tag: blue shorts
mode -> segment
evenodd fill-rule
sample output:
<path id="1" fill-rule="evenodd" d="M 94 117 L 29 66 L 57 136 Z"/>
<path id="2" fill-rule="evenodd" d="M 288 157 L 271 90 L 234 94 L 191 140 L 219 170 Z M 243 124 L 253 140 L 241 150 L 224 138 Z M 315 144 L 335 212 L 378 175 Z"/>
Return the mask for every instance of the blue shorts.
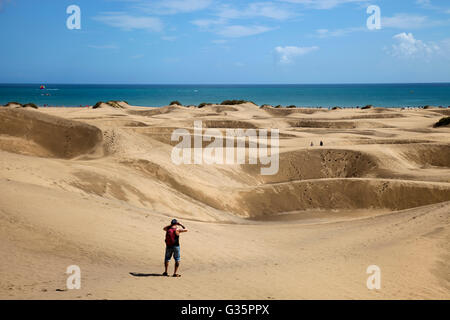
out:
<path id="1" fill-rule="evenodd" d="M 177 246 L 173 247 L 166 247 L 165 256 L 165 261 L 167 262 L 171 260 L 173 254 L 173 256 L 175 261 L 178 262 L 180 261 L 180 246 Z"/>

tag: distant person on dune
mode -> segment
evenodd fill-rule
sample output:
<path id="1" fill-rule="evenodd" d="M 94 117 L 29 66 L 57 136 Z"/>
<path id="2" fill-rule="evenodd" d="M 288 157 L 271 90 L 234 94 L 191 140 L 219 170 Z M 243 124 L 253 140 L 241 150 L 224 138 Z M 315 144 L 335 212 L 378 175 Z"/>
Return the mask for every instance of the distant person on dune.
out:
<path id="1" fill-rule="evenodd" d="M 173 255 L 175 262 L 174 272 L 173 277 L 180 277 L 181 275 L 177 273 L 180 263 L 180 252 L 179 235 L 184 232 L 189 231 L 175 219 L 173 219 L 170 225 L 163 228 L 166 233 L 165 242 L 166 242 L 165 261 L 164 266 L 165 264 L 165 271 L 162 276 L 168 276 L 168 269 L 169 263 Z M 182 229 L 179 229 L 178 226 L 182 227 Z"/>

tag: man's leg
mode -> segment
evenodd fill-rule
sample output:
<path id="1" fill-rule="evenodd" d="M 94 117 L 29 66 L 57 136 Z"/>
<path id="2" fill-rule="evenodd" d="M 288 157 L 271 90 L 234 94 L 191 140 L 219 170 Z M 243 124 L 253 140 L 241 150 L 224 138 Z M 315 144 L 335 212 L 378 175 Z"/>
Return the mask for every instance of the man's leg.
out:
<path id="1" fill-rule="evenodd" d="M 164 263 L 165 267 L 165 271 L 164 274 L 167 275 L 168 273 L 168 271 L 169 261 L 165 261 Z"/>
<path id="2" fill-rule="evenodd" d="M 177 272 L 180 265 L 180 247 L 174 247 L 174 254 L 173 252 L 175 262 L 174 271 L 174 277 L 179 277 L 178 273 Z"/>
<path id="3" fill-rule="evenodd" d="M 164 264 L 165 268 L 165 272 L 163 274 L 164 276 L 168 276 L 168 270 L 169 262 L 171 258 L 173 253 L 171 249 L 166 247 L 165 258 Z"/>

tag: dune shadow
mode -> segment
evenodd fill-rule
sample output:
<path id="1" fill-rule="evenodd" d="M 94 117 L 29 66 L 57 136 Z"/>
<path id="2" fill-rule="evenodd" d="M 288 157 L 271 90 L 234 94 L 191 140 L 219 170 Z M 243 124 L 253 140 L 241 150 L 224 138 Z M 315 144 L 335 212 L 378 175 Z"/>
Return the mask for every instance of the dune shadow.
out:
<path id="1" fill-rule="evenodd" d="M 134 272 L 130 272 L 129 274 L 135 277 L 162 277 L 164 276 L 160 273 L 142 273 Z"/>

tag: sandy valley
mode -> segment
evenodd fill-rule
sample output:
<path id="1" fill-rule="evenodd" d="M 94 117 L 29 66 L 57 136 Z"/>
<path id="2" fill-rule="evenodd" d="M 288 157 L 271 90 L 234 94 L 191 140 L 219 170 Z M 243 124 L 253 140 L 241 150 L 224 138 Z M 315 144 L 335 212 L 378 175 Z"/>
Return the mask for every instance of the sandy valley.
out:
<path id="1" fill-rule="evenodd" d="M 447 108 L 409 109 L 298 109 L 260 107 L 250 103 L 238 105 L 210 105 L 203 108 L 176 106 L 158 108 L 140 107 L 120 103 L 113 106 L 104 104 L 99 108 L 26 108 L 0 107 L 0 298 L 9 299 L 450 299 L 450 127 L 433 128 L 433 124 L 450 113 Z M 274 175 L 260 175 L 261 164 L 173 164 L 170 154 L 177 142 L 171 141 L 171 133 L 180 127 L 192 132 L 194 120 L 201 120 L 205 128 L 279 129 L 279 172 Z M 158 276 L 163 271 L 164 235 L 162 229 L 173 217 L 182 221 L 191 232 L 181 235 L 182 277 L 177 279 Z M 82 285 L 80 290 L 66 290 L 66 267 L 77 264 L 81 269 Z M 366 285 L 369 265 L 380 266 L 381 290 L 369 290 Z"/>

